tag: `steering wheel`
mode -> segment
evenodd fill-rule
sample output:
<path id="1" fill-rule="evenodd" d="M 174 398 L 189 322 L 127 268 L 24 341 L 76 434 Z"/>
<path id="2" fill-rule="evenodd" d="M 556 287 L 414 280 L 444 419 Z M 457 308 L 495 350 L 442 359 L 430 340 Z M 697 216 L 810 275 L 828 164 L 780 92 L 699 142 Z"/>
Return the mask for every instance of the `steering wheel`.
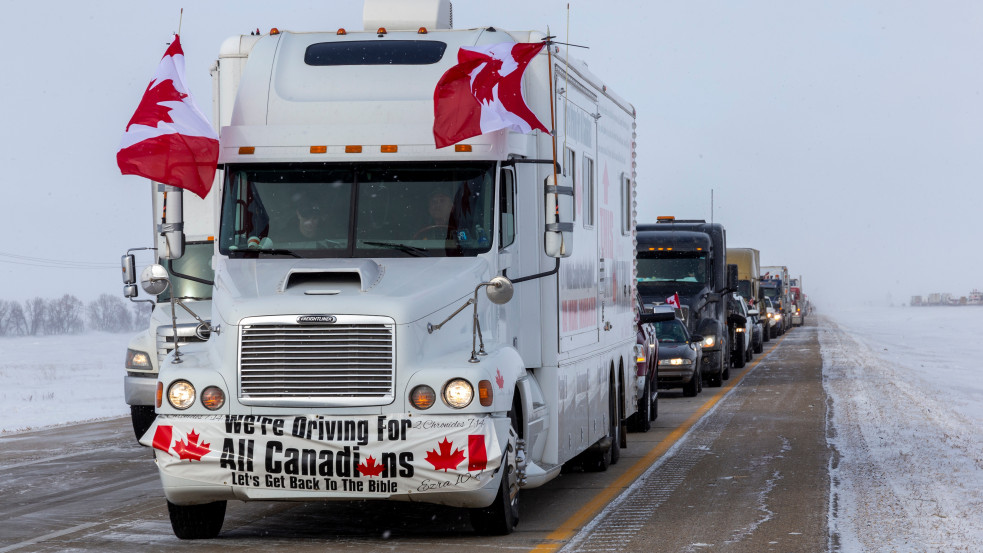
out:
<path id="1" fill-rule="evenodd" d="M 444 225 L 435 224 L 426 226 L 420 229 L 413 235 L 413 239 L 420 239 L 422 236 L 430 231 L 437 229 L 443 229 L 443 234 L 445 238 L 449 231 L 449 225 Z"/>

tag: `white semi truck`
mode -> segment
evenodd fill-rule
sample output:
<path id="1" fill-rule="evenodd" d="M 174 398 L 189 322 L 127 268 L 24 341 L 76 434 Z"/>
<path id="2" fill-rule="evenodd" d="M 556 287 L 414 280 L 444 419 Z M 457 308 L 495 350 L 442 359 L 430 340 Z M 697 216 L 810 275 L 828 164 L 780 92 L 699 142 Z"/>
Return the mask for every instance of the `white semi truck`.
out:
<path id="1" fill-rule="evenodd" d="M 124 398 L 131 410 L 131 420 L 137 439 L 143 436 L 155 418 L 155 400 L 157 376 L 161 360 L 175 348 L 175 341 L 178 346 L 207 339 L 207 318 L 210 314 L 211 282 L 213 275 L 210 263 L 214 247 L 215 195 L 211 194 L 202 199 L 192 194 L 183 195 L 184 233 L 183 255 L 176 259 L 166 259 L 167 243 L 165 237 L 157 230 L 164 224 L 165 199 L 169 194 L 172 199 L 172 208 L 179 191 L 165 192 L 165 186 L 151 181 L 150 186 L 155 246 L 151 248 L 155 262 L 163 263 L 169 275 L 172 286 L 149 302 L 151 306 L 148 328 L 132 338 L 128 345 L 125 358 Z M 134 255 L 129 251 L 122 259 L 124 279 L 124 296 L 132 298 L 137 295 Z M 171 295 L 182 298 L 182 302 L 204 316 L 200 322 L 189 311 L 179 308 L 172 311 Z"/>
<path id="2" fill-rule="evenodd" d="M 532 60 L 522 82 L 526 103 L 543 122 L 555 118 L 554 134 L 495 131 L 437 150 L 432 133 L 435 85 L 464 46 L 543 41 L 542 32 L 508 32 L 494 27 L 452 30 L 447 0 L 365 1 L 364 31 L 288 32 L 238 36 L 224 42 L 213 76 L 221 113 L 233 106 L 220 134 L 220 182 L 215 188 L 214 272 L 208 341 L 184 345 L 162 362 L 157 380 L 157 418 L 141 441 L 154 447 L 173 530 L 180 538 L 210 538 L 220 532 L 228 500 L 335 500 L 380 499 L 428 502 L 468 508 L 477 532 L 509 533 L 517 522 L 519 489 L 539 486 L 559 475 L 565 462 L 600 471 L 616 460 L 625 435 L 623 421 L 635 411 L 634 236 L 634 108 L 558 46 L 551 45 Z M 144 271 L 144 288 L 156 292 L 167 282 L 159 269 Z"/>

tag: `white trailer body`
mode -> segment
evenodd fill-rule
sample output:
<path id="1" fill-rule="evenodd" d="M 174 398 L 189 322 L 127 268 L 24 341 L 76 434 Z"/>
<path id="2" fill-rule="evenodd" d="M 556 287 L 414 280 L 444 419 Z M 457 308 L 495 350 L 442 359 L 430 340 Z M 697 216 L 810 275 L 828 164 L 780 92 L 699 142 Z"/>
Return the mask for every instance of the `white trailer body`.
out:
<path id="1" fill-rule="evenodd" d="M 420 501 L 475 508 L 512 503 L 519 488 L 539 486 L 558 475 L 562 464 L 580 456 L 602 468 L 618 450 L 624 420 L 635 411 L 633 274 L 634 266 L 634 109 L 589 72 L 583 63 L 565 60 L 562 49 L 543 50 L 526 69 L 522 93 L 533 112 L 549 126 L 552 67 L 557 153 L 562 169 L 555 188 L 544 186 L 553 176 L 553 140 L 544 133 L 491 132 L 462 142 L 465 147 L 435 148 L 432 132 L 434 87 L 463 46 L 542 41 L 544 34 L 483 28 L 452 31 L 440 9 L 423 33 L 396 20 L 373 20 L 370 32 L 291 33 L 236 37 L 224 42 L 216 73 L 216 95 L 222 103 L 235 96 L 230 123 L 221 130 L 219 227 L 215 229 L 215 284 L 210 318 L 215 329 L 208 342 L 185 346 L 180 364 L 168 357 L 158 377 L 165 398 L 143 443 L 155 446 L 165 494 L 174 510 L 232 499 L 313 500 L 386 499 Z M 450 188 L 458 226 L 435 240 L 409 226 L 427 219 L 429 193 Z M 332 212 L 333 236 L 310 244 L 291 234 L 306 216 L 305 205 Z M 514 298 L 500 306 L 477 290 L 500 274 L 514 280 Z M 554 229 L 562 228 L 568 256 L 558 260 L 546 253 Z M 570 190 L 573 219 L 549 228 L 558 199 L 562 207 Z M 190 404 L 179 409 L 168 399 L 175 386 L 192 394 Z M 200 399 L 207 389 L 219 390 L 225 402 L 208 409 Z M 417 394 L 437 396 L 426 409 Z"/>

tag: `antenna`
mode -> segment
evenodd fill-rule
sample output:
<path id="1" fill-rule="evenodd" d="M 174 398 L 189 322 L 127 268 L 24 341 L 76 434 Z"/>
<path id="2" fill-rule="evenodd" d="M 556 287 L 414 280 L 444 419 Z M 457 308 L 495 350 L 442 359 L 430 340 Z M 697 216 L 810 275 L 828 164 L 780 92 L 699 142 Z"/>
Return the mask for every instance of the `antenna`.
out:
<path id="1" fill-rule="evenodd" d="M 714 191 L 711 187 L 711 225 L 714 221 Z"/>

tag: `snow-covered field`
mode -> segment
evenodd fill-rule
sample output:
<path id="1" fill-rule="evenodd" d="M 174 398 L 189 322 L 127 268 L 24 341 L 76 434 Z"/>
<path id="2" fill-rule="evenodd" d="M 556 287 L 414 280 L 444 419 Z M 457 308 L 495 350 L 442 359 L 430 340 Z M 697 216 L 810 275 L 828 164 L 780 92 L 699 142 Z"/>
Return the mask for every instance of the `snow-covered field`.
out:
<path id="1" fill-rule="evenodd" d="M 123 398 L 124 359 L 127 345 L 132 335 L 94 332 L 80 335 L 25 337 L 0 337 L 0 434 L 73 422 L 129 415 L 129 408 Z"/>
<path id="2" fill-rule="evenodd" d="M 830 502 L 831 550 L 844 552 L 861 551 L 980 551 L 983 546 L 983 306 L 885 308 L 833 314 L 833 322 L 823 321 L 820 330 L 826 389 L 830 397 L 828 440 L 836 452 L 831 467 L 832 496 Z"/>

